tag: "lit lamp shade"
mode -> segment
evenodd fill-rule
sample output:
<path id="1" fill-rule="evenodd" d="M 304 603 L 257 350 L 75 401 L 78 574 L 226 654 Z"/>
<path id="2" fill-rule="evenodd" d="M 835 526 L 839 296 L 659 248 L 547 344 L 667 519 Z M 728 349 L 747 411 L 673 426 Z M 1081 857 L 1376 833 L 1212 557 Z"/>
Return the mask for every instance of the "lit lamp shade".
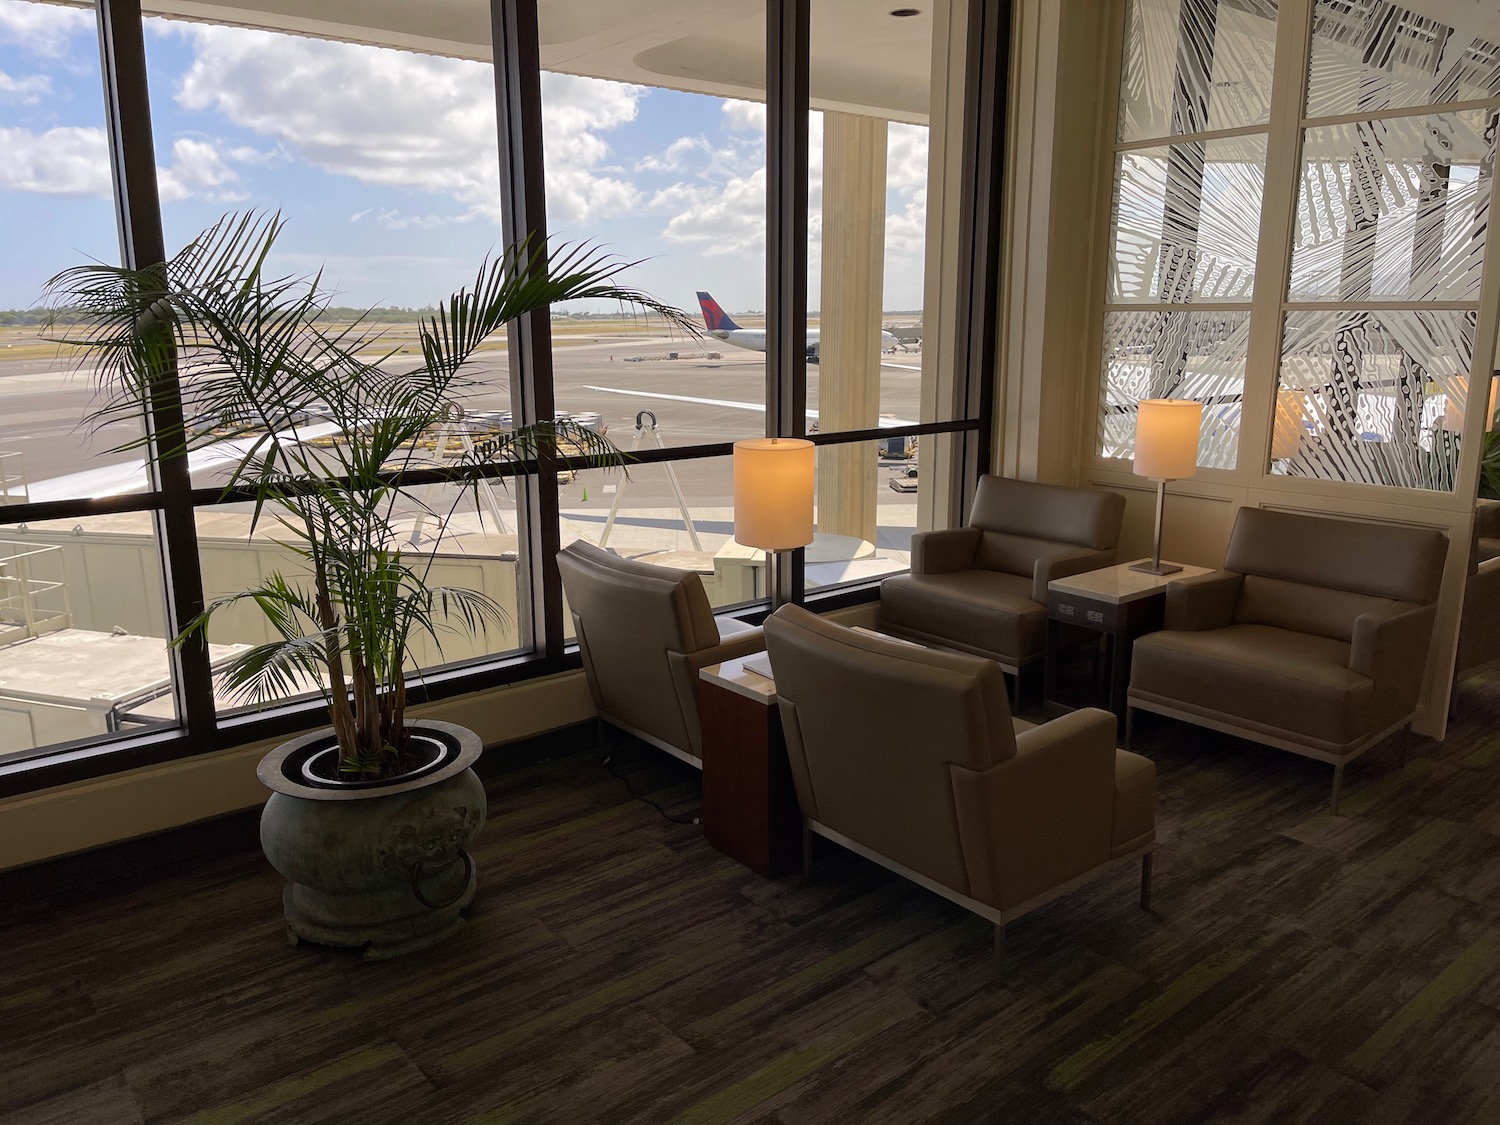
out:
<path id="1" fill-rule="evenodd" d="M 736 441 L 733 454 L 734 539 L 742 545 L 770 550 L 790 550 L 813 542 L 815 453 L 813 443 L 808 440 L 759 438 Z"/>
<path id="2" fill-rule="evenodd" d="M 1444 414 L 1442 424 L 1443 429 L 1457 433 L 1462 431 L 1469 398 L 1469 379 L 1465 376 L 1455 376 L 1448 381 L 1444 396 Z M 1489 388 L 1485 431 L 1493 430 L 1496 405 L 1496 396 L 1500 381 L 1493 378 L 1488 380 Z"/>
<path id="3" fill-rule="evenodd" d="M 1160 480 L 1180 479 L 1195 476 L 1197 467 L 1197 456 L 1201 426 L 1202 403 L 1191 400 L 1156 399 L 1139 401 L 1134 462 L 1134 475 Z"/>
<path id="4" fill-rule="evenodd" d="M 1449 380 L 1444 393 L 1444 413 L 1441 426 L 1444 430 L 1456 433 L 1462 432 L 1468 395 L 1468 379 L 1463 376 L 1455 376 Z"/>
<path id="5" fill-rule="evenodd" d="M 1303 392 L 1292 390 L 1280 390 L 1277 395 L 1271 454 L 1273 460 L 1282 460 L 1297 456 L 1301 451 L 1306 434 L 1307 401 Z"/>

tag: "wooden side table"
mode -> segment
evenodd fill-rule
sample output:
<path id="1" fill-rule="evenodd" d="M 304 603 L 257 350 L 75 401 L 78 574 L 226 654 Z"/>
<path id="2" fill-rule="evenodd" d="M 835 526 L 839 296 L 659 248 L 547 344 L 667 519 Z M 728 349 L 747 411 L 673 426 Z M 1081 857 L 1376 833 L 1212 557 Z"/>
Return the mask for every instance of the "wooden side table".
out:
<path id="1" fill-rule="evenodd" d="M 1057 656 L 1063 626 L 1071 626 L 1104 636 L 1108 662 L 1108 682 L 1101 705 L 1114 713 L 1119 723 L 1124 724 L 1133 640 L 1163 627 L 1166 585 L 1174 580 L 1210 573 L 1208 568 L 1189 565 L 1170 575 L 1158 576 L 1131 570 L 1131 563 L 1125 563 L 1051 581 L 1048 587 L 1048 627 L 1044 679 L 1044 701 L 1053 697 Z"/>
<path id="2" fill-rule="evenodd" d="M 802 820 L 789 767 L 774 681 L 744 668 L 742 658 L 702 668 L 698 688 L 703 751 L 702 819 L 705 838 L 715 847 L 764 876 L 776 877 L 800 866 L 802 849 Z"/>

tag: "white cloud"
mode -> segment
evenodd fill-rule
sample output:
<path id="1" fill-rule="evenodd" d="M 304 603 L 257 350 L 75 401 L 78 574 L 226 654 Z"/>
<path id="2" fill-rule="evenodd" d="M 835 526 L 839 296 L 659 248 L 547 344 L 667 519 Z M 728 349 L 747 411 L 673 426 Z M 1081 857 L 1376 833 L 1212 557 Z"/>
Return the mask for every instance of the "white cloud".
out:
<path id="1" fill-rule="evenodd" d="M 706 255 L 741 253 L 763 254 L 766 240 L 765 212 L 766 200 L 766 180 L 764 167 L 745 177 L 734 177 L 725 183 L 699 186 L 680 184 L 656 194 L 653 205 L 674 210 L 662 233 L 669 242 L 701 245 Z"/>
<path id="2" fill-rule="evenodd" d="M 183 29 L 197 47 L 194 60 L 178 87 L 177 100 L 191 110 L 215 109 L 235 124 L 277 141 L 285 156 L 299 157 L 326 171 L 367 182 L 447 194 L 475 213 L 498 219 L 498 165 L 492 72 L 486 64 L 233 28 L 194 26 Z"/>
<path id="3" fill-rule="evenodd" d="M 56 127 L 39 133 L 20 128 L 0 128 L 0 151 L 7 155 L 0 163 L 0 189 L 43 194 L 86 196 L 108 199 L 113 195 L 108 145 L 104 129 L 91 127 Z M 182 137 L 173 144 L 171 165 L 157 168 L 161 200 L 170 202 L 194 196 L 230 203 L 244 197 L 236 188 L 239 178 L 212 142 Z"/>
<path id="4" fill-rule="evenodd" d="M 614 82 L 554 73 L 543 73 L 541 89 L 549 227 L 557 229 L 623 214 L 640 205 L 641 191 L 621 174 L 623 170 L 606 165 L 611 148 L 600 134 L 635 120 L 643 88 Z"/>
<path id="5" fill-rule="evenodd" d="M 51 92 L 51 81 L 46 75 L 31 75 L 17 78 L 0 70 L 0 102 L 18 102 L 25 105 L 37 104 L 43 97 Z"/>
<path id="6" fill-rule="evenodd" d="M 924 251 L 926 238 L 926 190 L 922 189 L 913 194 L 901 210 L 886 214 L 885 245 L 887 254 L 912 255 L 920 258 Z"/>
<path id="7" fill-rule="evenodd" d="M 759 133 L 763 141 L 766 129 L 766 107 L 764 103 L 752 102 L 731 99 L 725 101 L 721 110 L 726 124 L 729 128 L 738 132 L 750 132 Z"/>
<path id="8" fill-rule="evenodd" d="M 211 142 L 189 138 L 179 138 L 173 143 L 171 167 L 158 168 L 159 193 L 163 203 L 197 196 L 220 202 L 239 202 L 247 197 L 238 187 L 240 177 Z"/>
<path id="9" fill-rule="evenodd" d="M 197 49 L 176 96 L 187 109 L 215 109 L 235 124 L 276 141 L 287 153 L 326 171 L 370 183 L 446 195 L 463 207 L 458 214 L 410 214 L 386 209 L 363 216 L 388 227 L 425 226 L 482 218 L 499 222 L 499 178 L 492 68 L 483 64 L 370 47 L 229 28 L 196 26 L 183 29 Z M 549 210 L 553 227 L 585 223 L 629 211 L 640 203 L 640 193 L 621 170 L 609 167 L 610 149 L 602 134 L 635 119 L 640 88 L 565 75 L 543 74 L 543 113 Z"/>
<path id="10" fill-rule="evenodd" d="M 20 128 L 0 128 L 0 152 L 5 152 L 5 159 L 0 161 L 0 189 L 46 194 L 81 195 L 110 198 L 112 189 L 106 137 L 101 128 L 57 127 L 39 133 Z"/>
<path id="11" fill-rule="evenodd" d="M 902 191 L 925 189 L 927 181 L 929 152 L 929 129 L 923 126 L 892 122 L 888 129 L 887 164 L 887 181 L 890 188 Z"/>
<path id="12" fill-rule="evenodd" d="M 8 1 L 0 4 L 0 42 L 14 43 L 35 54 L 56 58 L 66 53 L 71 39 L 77 35 L 95 31 L 95 18 L 89 10 L 39 3 Z"/>
<path id="13" fill-rule="evenodd" d="M 674 141 L 660 154 L 650 154 L 637 162 L 633 169 L 638 172 L 680 172 L 685 171 L 696 154 L 712 155 L 713 148 L 705 138 L 684 136 Z"/>

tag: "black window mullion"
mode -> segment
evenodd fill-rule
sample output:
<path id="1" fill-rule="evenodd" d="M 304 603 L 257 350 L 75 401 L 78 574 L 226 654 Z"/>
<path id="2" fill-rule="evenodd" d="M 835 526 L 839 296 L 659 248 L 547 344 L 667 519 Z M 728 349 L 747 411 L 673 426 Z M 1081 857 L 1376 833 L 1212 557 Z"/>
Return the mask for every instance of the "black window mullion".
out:
<path id="1" fill-rule="evenodd" d="M 767 281 L 766 432 L 768 437 L 803 437 L 806 433 L 807 374 L 806 336 L 807 312 L 809 154 L 808 150 L 810 17 L 811 0 L 767 0 Z M 804 595 L 804 550 L 771 553 L 770 585 L 773 599 L 802 603 Z"/>
<path id="2" fill-rule="evenodd" d="M 1004 167 L 1012 1 L 970 2 L 967 36 L 960 213 L 958 313 L 969 330 L 958 341 L 955 378 L 966 417 L 977 417 L 981 424 L 965 445 L 964 494 L 952 496 L 951 519 L 961 521 L 980 474 L 993 471 L 994 385 L 998 367 L 998 321 L 1003 229 Z"/>
<path id="3" fill-rule="evenodd" d="M 166 257 L 155 164 L 140 0 L 97 0 L 106 121 L 123 266 L 135 269 L 163 263 Z M 184 433 L 181 391 L 175 365 L 153 386 L 144 423 L 149 437 L 148 467 L 162 501 L 155 518 L 165 580 L 165 612 L 168 636 L 174 636 L 204 609 L 204 597 L 189 466 L 185 456 L 164 457 L 156 435 Z M 205 746 L 216 741 L 217 725 L 207 642 L 201 633 L 182 645 L 169 648 L 178 718 L 185 723 L 191 740 Z"/>
<path id="4" fill-rule="evenodd" d="M 538 14 L 536 0 L 490 0 L 496 90 L 503 236 L 508 247 L 526 243 L 534 250 L 546 246 L 546 224 Z M 543 451 L 536 476 L 521 482 L 527 546 L 520 554 L 522 585 L 529 593 L 523 640 L 550 657 L 561 657 L 564 650 L 562 591 L 556 556 L 560 546 L 560 516 L 556 458 Z M 552 420 L 556 413 L 549 310 L 543 308 L 509 325 L 508 340 L 512 417 L 516 426 Z"/>

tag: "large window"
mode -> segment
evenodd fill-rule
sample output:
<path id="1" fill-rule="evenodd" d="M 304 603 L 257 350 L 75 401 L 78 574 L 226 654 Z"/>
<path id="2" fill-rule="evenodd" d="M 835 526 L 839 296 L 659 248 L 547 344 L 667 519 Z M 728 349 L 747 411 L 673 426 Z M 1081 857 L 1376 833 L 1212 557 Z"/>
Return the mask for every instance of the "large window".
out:
<path id="1" fill-rule="evenodd" d="M 503 605 L 506 619 L 478 635 L 419 646 L 412 669 L 419 699 L 570 668 L 563 598 L 549 554 L 573 538 L 702 575 L 717 607 L 764 605 L 773 580 L 765 557 L 733 542 L 732 443 L 743 436 L 811 434 L 818 443 L 818 534 L 793 579 L 814 596 L 904 569 L 915 529 L 943 525 L 962 497 L 938 493 L 928 473 L 947 482 L 990 422 L 979 415 L 978 371 L 936 372 L 921 339 L 938 285 L 932 234 L 945 222 L 970 235 L 984 202 L 965 190 L 955 214 L 928 214 L 929 186 L 965 167 L 956 121 L 936 119 L 930 92 L 934 61 L 964 57 L 964 35 L 984 11 L 946 0 L 917 11 L 884 8 L 852 33 L 841 5 L 816 0 L 739 6 L 730 20 L 689 3 L 523 2 L 502 8 L 509 32 L 497 52 L 488 21 L 430 29 L 400 6 L 284 26 L 239 7 L 136 16 L 27 0 L 0 0 L 0 199 L 9 253 L 0 262 L 0 745 L 0 785 L 79 766 L 56 749 L 122 765 L 190 754 L 320 720 L 316 681 L 254 708 L 225 690 L 217 671 L 228 658 L 268 639 L 266 622 L 248 605 L 215 616 L 203 645 L 174 650 L 168 640 L 206 601 L 299 568 L 298 531 L 223 490 L 225 459 L 161 460 L 143 419 L 93 426 L 94 373 L 40 330 L 47 277 L 74 263 L 130 260 L 158 242 L 169 254 L 228 211 L 278 213 L 285 224 L 269 274 L 320 279 L 330 328 L 365 314 L 380 330 L 367 355 L 392 372 L 415 360 L 416 322 L 513 235 L 596 245 L 633 263 L 627 282 L 702 319 L 697 337 L 587 302 L 556 307 L 530 331 L 497 335 L 473 364 L 463 414 L 412 444 L 407 469 L 451 469 L 471 443 L 545 411 L 606 434 L 633 456 L 628 476 L 549 460 L 434 482 L 396 521 L 400 547 L 439 583 L 482 591 Z M 332 474 L 351 431 L 310 407 L 295 435 Z M 796 105 L 792 42 L 807 53 L 811 100 Z M 191 346 L 179 353 L 177 383 L 192 411 Z M 946 160 L 929 159 L 940 130 L 950 137 Z M 966 112 L 955 89 L 943 114 Z M 540 135 L 540 151 L 506 139 Z M 778 333 L 798 346 L 772 354 Z M 963 296 L 993 308 L 994 293 Z"/>
<path id="2" fill-rule="evenodd" d="M 81 261 L 119 262 L 94 16 L 86 10 L 0 0 L 0 212 L 4 217 L 4 254 L 0 256 L 0 759 L 34 753 L 51 745 L 169 725 L 177 718 L 164 631 L 163 573 L 152 511 L 89 517 L 80 510 L 63 518 L 23 518 L 45 506 L 145 493 L 151 485 L 140 451 L 122 448 L 142 436 L 140 421 L 124 418 L 100 428 L 89 424 L 97 405 L 89 372 L 80 370 L 77 356 L 52 340 L 76 317 L 58 309 L 61 327 L 44 327 L 43 294 L 49 277 Z"/>

